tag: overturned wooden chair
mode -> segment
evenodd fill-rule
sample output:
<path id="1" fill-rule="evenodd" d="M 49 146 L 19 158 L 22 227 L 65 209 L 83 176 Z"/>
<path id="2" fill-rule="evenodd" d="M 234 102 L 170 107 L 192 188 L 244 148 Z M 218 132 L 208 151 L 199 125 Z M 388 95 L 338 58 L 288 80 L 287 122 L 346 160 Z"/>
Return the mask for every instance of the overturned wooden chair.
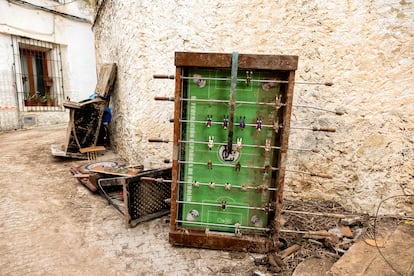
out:
<path id="1" fill-rule="evenodd" d="M 92 160 L 96 160 L 97 152 L 104 150 L 104 147 L 97 147 L 98 140 L 105 108 L 109 105 L 110 97 L 114 87 L 117 69 L 116 64 L 112 63 L 102 65 L 98 77 L 97 85 L 95 91 L 96 97 L 78 102 L 66 101 L 63 105 L 64 107 L 69 109 L 69 123 L 67 131 L 66 140 L 65 144 L 60 146 L 56 145 L 52 145 L 52 154 L 56 156 L 62 156 L 69 157 Z"/>

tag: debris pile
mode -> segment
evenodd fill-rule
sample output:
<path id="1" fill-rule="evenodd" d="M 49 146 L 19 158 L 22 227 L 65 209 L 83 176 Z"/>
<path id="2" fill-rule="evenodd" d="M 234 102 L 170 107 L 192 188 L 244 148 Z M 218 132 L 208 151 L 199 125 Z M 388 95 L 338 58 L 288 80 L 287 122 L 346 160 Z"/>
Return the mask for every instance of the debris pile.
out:
<path id="1" fill-rule="evenodd" d="M 255 259 L 256 266 L 264 268 L 268 271 L 280 275 L 291 275 L 297 266 L 302 262 L 310 258 L 316 258 L 334 263 L 355 243 L 360 240 L 364 240 L 368 243 L 374 239 L 373 226 L 374 218 L 364 214 L 356 214 L 349 211 L 344 208 L 337 203 L 332 201 L 302 201 L 284 200 L 284 210 L 286 210 L 282 216 L 282 229 L 281 238 L 287 242 L 287 247 L 278 252 L 273 252 Z M 396 225 L 395 219 L 388 220 Z"/>
<path id="2" fill-rule="evenodd" d="M 81 166 L 73 167 L 70 170 L 75 178 L 92 192 L 97 192 L 105 198 L 117 211 L 124 216 L 129 227 L 133 227 L 141 222 L 168 214 L 170 210 L 171 186 L 170 188 L 171 168 L 144 170 L 143 165 L 129 165 L 122 161 L 103 161 L 101 162 L 96 162 Z"/>

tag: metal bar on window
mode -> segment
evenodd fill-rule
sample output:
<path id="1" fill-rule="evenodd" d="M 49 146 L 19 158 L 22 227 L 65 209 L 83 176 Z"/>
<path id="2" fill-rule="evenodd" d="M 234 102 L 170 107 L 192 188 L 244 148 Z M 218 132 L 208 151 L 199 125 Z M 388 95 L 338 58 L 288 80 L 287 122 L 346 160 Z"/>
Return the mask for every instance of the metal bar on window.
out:
<path id="1" fill-rule="evenodd" d="M 12 36 L 12 45 L 14 54 L 16 81 L 17 96 L 19 103 L 19 107 L 20 111 L 63 111 L 64 109 L 62 105 L 64 100 L 63 81 L 62 63 L 59 45 L 48 42 L 27 38 Z"/>

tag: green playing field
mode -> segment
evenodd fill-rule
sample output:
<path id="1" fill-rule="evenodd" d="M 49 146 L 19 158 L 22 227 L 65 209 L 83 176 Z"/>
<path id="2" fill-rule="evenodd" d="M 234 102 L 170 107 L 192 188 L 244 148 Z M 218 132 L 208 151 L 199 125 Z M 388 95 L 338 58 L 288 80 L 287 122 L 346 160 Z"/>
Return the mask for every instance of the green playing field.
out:
<path id="1" fill-rule="evenodd" d="M 269 147 L 269 143 L 274 147 L 275 133 L 274 124 L 278 111 L 274 101 L 279 95 L 280 86 L 273 83 L 237 81 L 236 90 L 236 100 L 234 116 L 233 149 L 232 153 L 227 153 L 228 135 L 229 129 L 224 126 L 230 115 L 230 87 L 231 70 L 220 70 L 189 68 L 183 76 L 182 107 L 179 170 L 179 213 L 184 226 L 205 228 L 218 231 L 233 232 L 238 229 L 244 232 L 252 232 L 263 231 L 268 225 L 266 209 L 266 205 L 269 201 L 269 193 L 273 192 L 271 185 L 272 170 L 266 170 L 266 166 L 274 164 L 275 149 Z M 250 77 L 255 80 L 267 80 L 276 78 L 270 72 L 262 71 L 254 71 Z M 239 78 L 246 79 L 246 71 L 238 71 Z"/>

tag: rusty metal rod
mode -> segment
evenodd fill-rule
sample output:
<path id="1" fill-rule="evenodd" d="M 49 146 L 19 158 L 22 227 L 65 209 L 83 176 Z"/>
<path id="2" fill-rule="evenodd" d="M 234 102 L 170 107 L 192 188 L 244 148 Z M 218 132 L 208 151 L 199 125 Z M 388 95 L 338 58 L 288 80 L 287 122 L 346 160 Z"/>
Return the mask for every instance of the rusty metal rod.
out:
<path id="1" fill-rule="evenodd" d="M 319 149 L 315 148 L 311 149 L 306 149 L 292 148 L 288 148 L 288 150 L 299 151 L 310 151 L 315 153 L 319 153 L 320 152 Z M 198 144 L 204 144 L 208 145 L 209 144 L 208 142 L 196 141 L 191 141 L 179 140 L 179 143 Z M 266 146 L 260 145 L 255 145 L 243 144 L 242 147 L 246 147 L 261 148 L 266 148 Z M 226 145 L 226 143 L 224 143 L 214 142 L 215 145 Z M 280 147 L 274 146 L 269 147 L 272 149 L 280 149 Z"/>
<path id="2" fill-rule="evenodd" d="M 314 176 L 323 178 L 332 179 L 333 177 L 329 175 L 313 173 L 314 172 L 308 172 L 300 171 L 285 169 L 285 171 L 303 174 L 307 174 L 311 176 Z M 186 161 L 178 160 L 179 165 L 180 164 L 188 164 L 199 165 L 203 165 L 207 166 L 208 164 L 209 163 L 202 162 Z M 265 167 L 253 166 L 241 165 L 241 168 L 256 169 L 260 169 L 264 171 Z M 213 166 L 228 167 L 235 167 L 235 165 L 225 164 L 212 163 L 211 165 Z M 279 170 L 279 168 L 271 167 L 269 167 L 268 170 L 277 171 Z"/>
<path id="3" fill-rule="evenodd" d="M 321 151 L 320 150 L 316 148 L 310 149 L 290 148 L 288 148 L 288 150 L 299 151 L 310 151 L 315 153 L 319 153 Z M 167 143 L 171 142 L 167 139 L 157 138 L 151 138 L 147 140 L 149 142 Z M 181 143 L 196 144 L 203 144 L 208 145 L 209 143 L 210 142 L 196 141 L 190 141 L 180 140 L 177 142 Z M 245 147 L 262 148 L 266 148 L 266 146 L 260 145 L 254 145 L 244 144 L 241 146 Z M 226 143 L 214 142 L 215 145 L 226 145 Z M 280 149 L 280 147 L 274 146 L 269 147 L 272 149 Z M 235 145 L 237 144 L 232 144 Z"/>
<path id="4" fill-rule="evenodd" d="M 167 143 L 171 142 L 167 139 L 157 138 L 149 138 L 148 141 L 149 142 L 165 143 Z"/>
<path id="5" fill-rule="evenodd" d="M 157 74 L 153 75 L 153 78 L 156 79 L 175 79 L 175 76 L 173 75 L 160 74 Z"/>
<path id="6" fill-rule="evenodd" d="M 179 201 L 179 200 L 175 202 L 179 204 L 188 204 L 205 206 L 220 207 L 223 205 L 220 203 L 205 203 L 201 202 L 183 201 Z M 252 210 L 271 211 L 272 209 L 261 207 L 243 206 L 231 205 L 227 205 L 226 203 L 226 208 L 245 209 Z"/>
<path id="7" fill-rule="evenodd" d="M 229 107 L 228 128 L 228 136 L 227 147 L 225 153 L 224 153 L 227 158 L 232 151 L 233 143 L 234 119 L 235 112 L 236 98 L 236 92 L 238 64 L 238 52 L 234 52 L 233 51 L 232 56 L 231 80 L 229 99 Z"/>
<path id="8" fill-rule="evenodd" d="M 345 113 L 344 111 L 339 109 L 333 110 L 326 109 L 321 107 L 306 105 L 294 104 L 291 106 L 296 107 L 314 109 L 323 111 L 333 113 L 337 115 L 344 115 Z M 282 104 L 276 105 L 275 103 L 265 102 L 261 102 L 239 101 L 235 101 L 235 104 L 244 104 L 261 105 L 275 106 L 277 107 L 284 106 L 287 104 Z M 228 104 L 228 100 L 224 100 L 202 99 L 198 99 L 180 98 L 181 101 L 186 101 L 191 102 L 189 101 L 200 102 L 211 102 L 224 103 Z M 154 99 L 160 101 L 173 101 L 176 99 L 173 97 L 156 96 Z"/>
<path id="9" fill-rule="evenodd" d="M 202 162 L 186 161 L 178 160 L 178 163 L 181 164 L 188 164 L 199 165 L 203 165 L 207 166 L 209 164 L 206 162 Z M 266 168 L 264 167 L 255 166 L 241 165 L 241 168 L 255 169 L 259 169 L 263 170 Z M 235 167 L 235 165 L 225 164 L 212 163 L 211 165 L 213 166 L 226 167 Z M 274 167 L 269 167 L 268 170 L 278 171 L 277 170 L 279 169 Z"/>
<path id="10" fill-rule="evenodd" d="M 205 99 L 194 99 L 184 98 L 180 98 L 181 101 L 198 102 L 211 102 L 224 103 L 228 104 L 230 102 L 227 100 L 223 100 Z M 265 102 L 259 102 L 241 101 L 235 101 L 235 104 L 245 104 L 262 105 L 266 105 L 273 106 L 277 105 L 275 103 Z M 284 106 L 284 104 L 280 104 L 279 106 Z"/>
<path id="11" fill-rule="evenodd" d="M 344 111 L 339 109 L 333 110 L 331 110 L 323 108 L 316 106 L 294 104 L 291 106 L 296 107 L 314 109 L 323 111 L 333 113 L 337 115 L 344 115 L 345 113 Z M 211 102 L 224 103 L 228 104 L 229 100 L 225 100 L 203 99 L 198 99 L 180 98 L 181 101 L 185 101 L 192 102 L 190 101 L 199 102 L 207 102 L 207 103 Z M 244 104 L 261 105 L 278 106 L 276 107 L 285 106 L 285 104 L 281 104 L 277 105 L 275 103 L 265 102 L 261 102 L 241 101 L 235 101 L 235 104 Z M 157 96 L 153 99 L 160 101 L 173 101 L 176 99 L 173 97 Z"/>
<path id="12" fill-rule="evenodd" d="M 185 123 L 200 123 L 205 124 L 205 122 L 204 121 L 192 120 L 184 120 L 180 119 L 180 122 Z M 221 122 L 216 122 L 212 121 L 212 124 L 216 124 L 220 125 L 223 123 Z M 256 127 L 256 124 L 247 124 L 246 122 L 245 126 L 252 126 Z M 273 125 L 262 125 L 262 127 L 272 127 L 273 129 Z M 229 123 L 229 128 L 231 124 L 232 125 L 240 125 L 237 123 L 230 124 L 230 120 Z"/>
<path id="13" fill-rule="evenodd" d="M 209 77 L 205 77 L 197 78 L 193 77 L 181 76 L 181 79 L 190 80 L 198 79 L 207 80 L 227 81 L 231 81 L 231 78 L 227 78 L 225 77 L 221 78 Z M 286 84 L 290 82 L 286 80 L 265 80 L 253 79 L 249 79 L 250 82 L 267 83 L 279 83 Z M 295 84 L 300 84 L 319 85 L 331 86 L 334 84 L 331 82 L 296 82 L 295 80 Z M 241 78 L 243 79 L 237 79 L 237 82 L 246 82 L 249 80 L 245 78 Z"/>
<path id="14" fill-rule="evenodd" d="M 336 132 L 336 129 L 335 128 L 327 127 L 291 127 L 291 129 L 308 130 L 316 131 L 329 132 Z"/>
<path id="15" fill-rule="evenodd" d="M 293 106 L 296 107 L 307 108 L 319 110 L 327 112 L 329 112 L 333 113 L 337 115 L 343 115 L 345 113 L 344 111 L 339 109 L 333 110 L 331 110 L 315 106 L 305 105 L 294 104 Z"/>
<path id="16" fill-rule="evenodd" d="M 176 220 L 176 222 L 183 223 L 193 224 L 210 226 L 227 227 L 237 228 L 244 229 L 257 230 L 266 231 L 270 231 L 270 229 L 268 228 L 259 227 L 245 226 L 240 225 L 240 226 L 224 224 L 219 224 L 202 222 L 198 222 L 182 220 Z"/>
<path id="17" fill-rule="evenodd" d="M 167 183 L 172 183 L 172 180 L 166 180 L 162 178 L 144 177 L 140 177 L 141 182 L 142 181 L 148 182 Z M 255 186 L 257 187 L 251 186 L 250 186 L 231 185 L 231 189 L 235 188 L 238 189 L 248 189 L 257 190 L 264 189 L 260 186 Z M 186 181 L 177 181 L 177 183 L 181 184 L 190 185 L 194 185 L 194 183 Z M 215 183 L 215 186 L 220 187 L 225 187 L 227 183 L 222 184 L 220 183 Z M 205 186 L 207 186 L 211 183 L 198 182 L 198 185 Z M 272 188 L 270 187 L 265 189 L 272 191 L 277 191 L 277 188 Z"/>
<path id="18" fill-rule="evenodd" d="M 162 101 L 173 101 L 176 99 L 173 97 L 167 97 L 161 96 L 157 96 L 153 98 L 155 99 L 153 100 Z"/>
<path id="19" fill-rule="evenodd" d="M 253 187 L 255 186 L 247 186 L 233 185 L 232 184 L 231 189 L 236 188 L 240 189 L 244 189 L 259 190 L 264 188 L 260 186 Z M 194 185 L 194 183 L 183 181 L 178 181 L 179 184 L 192 185 Z M 214 183 L 215 185 L 216 186 L 221 187 L 225 187 L 227 183 L 223 184 L 218 183 Z M 210 183 L 198 182 L 199 185 L 204 186 L 209 186 Z M 269 187 L 265 189 L 268 190 L 273 191 L 277 191 L 277 188 L 273 188 Z"/>
<path id="20" fill-rule="evenodd" d="M 325 127 L 292 127 L 291 125 L 290 129 L 310 130 L 315 131 L 332 132 L 336 132 L 336 130 L 335 128 Z M 198 123 L 205 124 L 205 121 L 191 120 L 184 120 L 180 119 L 180 122 L 183 123 Z M 273 125 L 267 125 L 263 124 L 262 127 L 267 127 L 272 128 L 275 126 Z M 251 126 L 256 127 L 256 124 L 247 124 L 246 122 L 245 126 Z M 213 120 L 212 124 L 217 124 L 221 125 L 223 123 L 221 122 L 214 122 Z M 279 128 L 283 128 L 283 126 L 279 126 Z M 237 125 L 236 123 L 232 125 Z"/>
<path id="21" fill-rule="evenodd" d="M 242 82 L 248 82 L 246 81 L 253 82 L 276 83 L 288 83 L 288 81 L 276 80 L 259 80 L 249 79 L 245 78 L 247 79 L 237 79 L 237 81 Z M 334 86 L 333 82 L 305 82 L 295 81 L 295 84 L 300 84 L 317 85 Z M 175 79 L 175 75 L 160 74 L 156 74 L 152 76 L 155 79 Z M 232 79 L 228 78 L 217 78 L 203 77 L 200 79 L 207 80 L 211 80 L 228 81 Z M 199 79 L 201 78 L 189 77 L 181 76 L 181 79 L 190 79 L 188 80 L 195 79 Z"/>

